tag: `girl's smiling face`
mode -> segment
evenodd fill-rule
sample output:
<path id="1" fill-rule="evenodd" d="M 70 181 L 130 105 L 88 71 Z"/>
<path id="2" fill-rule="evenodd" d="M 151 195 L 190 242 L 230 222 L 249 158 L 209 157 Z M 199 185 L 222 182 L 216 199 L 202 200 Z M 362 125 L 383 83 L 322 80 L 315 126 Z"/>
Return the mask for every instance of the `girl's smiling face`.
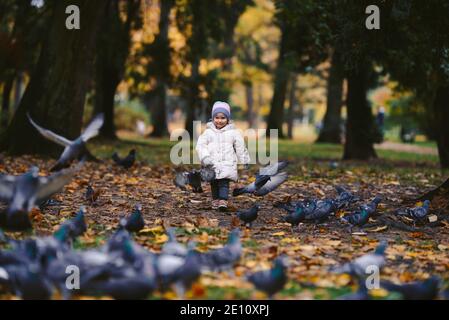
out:
<path id="1" fill-rule="evenodd" d="M 228 120 L 224 114 L 220 112 L 216 114 L 213 120 L 214 124 L 218 130 L 222 128 L 228 124 Z"/>

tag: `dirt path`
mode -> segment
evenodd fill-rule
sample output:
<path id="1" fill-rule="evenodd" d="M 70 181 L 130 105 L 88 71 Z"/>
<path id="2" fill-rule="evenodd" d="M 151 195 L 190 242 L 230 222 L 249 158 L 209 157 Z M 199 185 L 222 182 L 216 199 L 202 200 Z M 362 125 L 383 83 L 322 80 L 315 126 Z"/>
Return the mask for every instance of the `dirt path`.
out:
<path id="1" fill-rule="evenodd" d="M 380 144 L 376 144 L 376 149 L 389 150 L 404 152 L 408 152 L 412 153 L 423 154 L 438 155 L 438 151 L 436 148 L 430 147 L 421 146 L 410 144 L 399 143 L 395 142 L 387 141 Z"/>

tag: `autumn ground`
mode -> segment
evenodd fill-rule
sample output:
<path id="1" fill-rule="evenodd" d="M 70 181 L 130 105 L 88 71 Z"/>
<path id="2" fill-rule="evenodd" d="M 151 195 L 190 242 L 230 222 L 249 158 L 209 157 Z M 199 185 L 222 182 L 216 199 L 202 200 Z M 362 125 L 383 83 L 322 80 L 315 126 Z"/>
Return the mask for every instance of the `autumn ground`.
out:
<path id="1" fill-rule="evenodd" d="M 373 250 L 380 239 L 388 240 L 387 258 L 388 264 L 382 273 L 382 278 L 402 282 L 426 278 L 430 275 L 438 275 L 445 280 L 445 286 L 449 281 L 449 222 L 447 212 L 432 211 L 437 218 L 436 222 L 426 222 L 415 227 L 410 221 L 396 219 L 392 213 L 405 199 L 411 199 L 436 186 L 448 176 L 439 170 L 436 155 L 432 154 L 378 149 L 379 160 L 369 163 L 340 162 L 341 146 L 301 144 L 294 142 L 281 142 L 279 148 L 280 158 L 293 162 L 288 168 L 290 179 L 278 189 L 261 199 L 249 195 L 231 199 L 233 208 L 247 208 L 257 200 L 261 205 L 260 216 L 251 229 L 243 233 L 244 254 L 233 275 L 223 274 L 204 274 L 187 297 L 205 299 L 252 299 L 265 298 L 243 279 L 246 273 L 269 267 L 274 257 L 283 253 L 290 257 L 289 282 L 285 289 L 277 295 L 277 299 L 331 299 L 354 290 L 356 285 L 348 277 L 329 274 L 328 268 Z M 92 143 L 92 153 L 105 161 L 101 163 L 89 163 L 63 191 L 55 197 L 64 204 L 33 212 L 34 230 L 27 234 L 8 234 L 15 238 L 50 234 L 65 219 L 69 218 L 83 204 L 87 205 L 89 230 L 75 245 L 79 249 L 101 245 L 115 229 L 120 216 L 131 211 L 136 202 L 142 203 L 147 227 L 135 237 L 138 242 L 153 251 L 158 251 L 166 240 L 164 226 L 176 226 L 179 241 L 197 240 L 200 250 L 207 250 L 221 246 L 226 240 L 229 230 L 235 226 L 235 219 L 224 213 L 212 211 L 210 207 L 209 187 L 205 185 L 205 194 L 195 194 L 181 191 L 172 184 L 175 168 L 169 161 L 169 152 L 173 143 L 166 140 L 126 139 L 116 143 Z M 378 214 L 363 231 L 354 229 L 352 236 L 336 217 L 320 225 L 303 224 L 299 231 L 291 232 L 290 226 L 280 221 L 284 211 L 273 207 L 273 203 L 290 197 L 294 200 L 310 197 L 334 197 L 336 184 L 342 184 L 368 201 L 379 193 L 384 199 Z M 13 158 L 5 155 L 0 166 L 1 171 L 16 174 L 25 172 L 30 164 L 38 165 L 45 175 L 55 160 L 30 157 Z M 114 149 L 124 154 L 133 147 L 137 147 L 138 163 L 129 171 L 116 167 L 109 158 Z M 88 183 L 101 192 L 96 204 L 90 206 L 83 197 Z M 372 292 L 374 297 L 392 299 L 399 296 L 379 290 Z M 154 298 L 175 298 L 174 293 L 164 295 L 154 294 Z M 241 177 L 243 183 L 251 179 L 247 174 Z M 337 161 L 337 166 L 329 166 L 332 161 Z M 256 172 L 255 166 L 250 173 Z"/>

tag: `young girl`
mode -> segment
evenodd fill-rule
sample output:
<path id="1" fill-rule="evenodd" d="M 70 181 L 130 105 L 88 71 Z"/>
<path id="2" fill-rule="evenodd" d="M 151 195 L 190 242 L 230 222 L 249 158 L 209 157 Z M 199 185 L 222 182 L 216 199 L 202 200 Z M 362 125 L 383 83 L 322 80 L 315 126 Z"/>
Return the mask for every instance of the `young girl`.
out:
<path id="1" fill-rule="evenodd" d="M 250 162 L 249 154 L 245 146 L 244 140 L 241 134 L 230 121 L 231 113 L 229 103 L 218 101 L 214 103 L 212 110 L 212 121 L 207 123 L 207 128 L 198 140 L 196 148 L 201 163 L 206 166 L 213 166 L 215 173 L 216 179 L 211 181 L 212 199 L 212 208 L 224 211 L 227 209 L 227 202 L 229 190 L 229 180 L 238 181 L 237 163 L 244 164 L 246 168 Z"/>

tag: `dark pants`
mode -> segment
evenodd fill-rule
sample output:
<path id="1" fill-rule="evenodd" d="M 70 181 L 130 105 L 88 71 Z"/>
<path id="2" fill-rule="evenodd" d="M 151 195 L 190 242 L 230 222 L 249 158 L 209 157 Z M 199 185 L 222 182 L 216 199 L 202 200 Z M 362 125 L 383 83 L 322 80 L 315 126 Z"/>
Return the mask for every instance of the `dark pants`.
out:
<path id="1" fill-rule="evenodd" d="M 212 198 L 215 200 L 218 199 L 222 200 L 226 200 L 228 199 L 229 187 L 229 179 L 217 179 L 211 181 Z"/>

